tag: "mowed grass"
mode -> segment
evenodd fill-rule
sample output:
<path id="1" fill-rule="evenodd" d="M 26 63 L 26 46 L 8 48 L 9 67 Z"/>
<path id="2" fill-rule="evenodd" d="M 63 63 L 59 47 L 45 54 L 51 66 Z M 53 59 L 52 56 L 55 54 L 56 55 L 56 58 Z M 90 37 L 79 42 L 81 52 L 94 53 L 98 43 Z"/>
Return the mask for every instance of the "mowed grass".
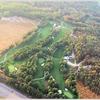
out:
<path id="1" fill-rule="evenodd" d="M 23 48 L 29 45 L 32 45 L 34 48 L 34 44 L 40 41 L 41 40 L 45 40 L 45 38 L 46 38 L 51 34 L 52 28 L 52 24 L 48 23 L 50 24 L 47 24 L 46 26 L 39 28 L 39 31 L 38 29 L 36 34 L 35 34 L 27 40 L 22 43 L 15 48 L 12 48 L 9 52 L 7 58 L 7 59 L 11 57 L 15 51 L 21 49 L 19 48 Z M 63 75 L 64 74 L 60 72 L 60 62 L 62 58 L 64 55 L 64 48 L 56 50 L 53 56 L 53 64 L 54 62 L 53 68 L 50 74 L 54 77 L 59 86 L 61 90 L 64 90 L 65 88 L 64 80 Z M 66 24 L 65 25 L 61 25 L 61 28 L 59 34 L 54 38 L 53 43 L 48 47 L 51 47 L 58 41 L 62 40 L 67 33 L 71 33 L 72 31 L 71 27 Z M 44 76 L 43 69 L 41 66 L 42 65 L 38 63 L 38 68 L 36 73 L 35 78 L 40 78 Z M 36 81 L 39 85 L 40 88 L 44 90 L 45 86 L 45 80 L 38 80 L 40 81 Z M 15 62 L 15 65 L 11 65 L 10 64 L 9 69 L 11 73 L 14 69 L 15 71 L 14 66 L 15 66 L 19 63 Z M 21 65 L 21 62 L 20 63 Z"/>
<path id="2" fill-rule="evenodd" d="M 64 52 L 65 46 L 64 48 L 60 48 L 56 50 L 53 56 L 53 61 L 54 63 L 53 68 L 51 73 L 55 79 L 58 84 L 60 89 L 63 91 L 65 96 L 71 99 L 75 97 L 74 96 L 69 90 L 67 91 L 65 91 L 65 83 L 63 74 L 60 70 L 60 62 L 61 60 L 64 56 Z M 58 41 L 62 40 L 67 33 L 71 33 L 72 32 L 72 28 L 71 27 L 67 25 L 67 27 L 65 27 L 61 26 L 63 27 L 60 31 L 60 32 L 54 40 L 53 44 L 53 46 L 55 42 L 56 43 Z M 66 26 L 65 24 L 64 26 Z"/>
<path id="3" fill-rule="evenodd" d="M 53 69 L 51 73 L 51 74 L 55 79 L 59 85 L 60 89 L 64 90 L 65 86 L 64 85 L 64 80 L 63 75 L 60 71 L 59 68 L 60 70 L 60 63 L 59 63 L 64 54 L 63 49 L 59 49 L 61 50 L 57 50 L 54 55 L 53 60 L 54 64 Z M 34 42 L 35 43 L 37 41 L 42 40 L 49 36 L 51 33 L 52 25 L 48 24 L 46 27 L 42 28 L 41 27 L 38 31 L 38 33 L 34 38 L 33 36 L 34 40 L 31 40 L 30 43 L 31 45 L 31 41 L 33 43 Z M 66 33 L 67 32 L 71 32 L 71 27 L 70 29 L 68 28 L 69 26 L 67 28 L 67 24 L 66 26 L 60 26 L 62 27 L 60 31 L 59 35 L 57 35 L 57 38 L 56 36 L 52 44 L 50 45 L 52 45 L 63 38 Z M 43 77 L 44 73 L 43 74 L 43 69 L 39 63 L 38 65 L 37 74 L 36 72 L 35 78 L 39 78 Z M 40 84 L 40 88 L 42 89 L 46 86 L 44 86 L 45 82 L 45 80 L 41 80 L 37 82 Z"/>
<path id="4" fill-rule="evenodd" d="M 44 59 L 40 58 L 41 59 L 37 59 L 37 64 L 38 66 L 36 75 L 35 76 L 34 75 L 35 79 L 37 78 L 41 78 L 44 77 L 44 72 L 42 67 L 41 66 L 41 65 L 44 61 Z M 44 90 L 45 88 L 45 79 L 37 81 L 34 82 L 38 82 L 38 84 L 40 88 L 40 89 Z"/>
<path id="5" fill-rule="evenodd" d="M 41 40 L 43 40 L 48 37 L 51 33 L 52 26 L 49 24 L 48 25 L 39 29 L 37 34 L 34 38 L 33 36 L 34 40 L 32 39 L 33 40 L 29 42 L 35 43 Z M 37 75 L 36 73 L 35 78 L 40 78 L 44 76 L 43 69 L 41 66 L 42 65 L 38 63 Z M 45 80 L 41 80 L 37 81 L 39 83 L 39 87 L 42 89 L 46 88 L 45 87 Z M 39 62 L 39 61 L 38 60 L 38 62 Z"/>
<path id="6" fill-rule="evenodd" d="M 15 67 L 11 64 L 9 65 L 8 66 L 9 72 L 12 73 L 15 69 Z"/>
<path id="7" fill-rule="evenodd" d="M 59 59 L 55 58 L 53 58 L 53 62 L 54 62 L 53 68 L 51 74 L 54 78 L 58 84 L 60 89 L 63 90 L 64 90 L 65 86 L 64 85 L 64 80 L 63 75 L 60 71 L 59 69 L 60 69 L 59 61 L 61 61 Z"/>
<path id="8" fill-rule="evenodd" d="M 64 95 L 70 99 L 73 99 L 74 97 L 74 95 L 69 91 L 64 91 Z"/>
<path id="9" fill-rule="evenodd" d="M 65 89 L 65 87 L 64 83 L 65 85 L 64 80 L 63 73 L 60 72 L 60 62 L 62 58 L 64 55 L 64 49 L 66 48 L 60 48 L 62 49 L 57 49 L 54 54 L 53 57 L 53 64 L 54 62 L 53 68 L 51 74 L 52 76 L 53 74 L 53 76 L 58 84 L 59 84 L 60 89 L 63 90 Z M 61 40 L 63 40 L 64 37 L 67 33 L 71 33 L 72 32 L 72 28 L 67 24 L 62 24 L 61 27 L 60 31 L 54 39 L 53 42 L 50 47 L 51 47 L 57 42 Z"/>
<path id="10" fill-rule="evenodd" d="M 54 54 L 53 57 L 53 64 L 54 62 L 53 68 L 51 73 L 55 79 L 57 83 L 58 83 L 61 90 L 64 90 L 65 86 L 64 84 L 64 80 L 63 73 L 61 73 L 60 68 L 60 62 L 62 58 L 64 55 L 64 48 L 60 48 L 62 49 L 57 49 Z"/>
<path id="11" fill-rule="evenodd" d="M 59 40 L 63 40 L 61 39 L 65 37 L 67 33 L 71 33 L 72 31 L 72 27 L 65 23 L 66 24 L 62 24 L 61 27 L 60 31 L 59 32 L 56 37 L 55 37 L 53 42 L 50 47 L 54 45 L 55 43 L 61 41 Z"/>
<path id="12" fill-rule="evenodd" d="M 47 37 L 48 37 L 49 34 L 50 36 L 52 27 L 49 23 L 48 25 L 42 27 L 38 29 L 36 33 L 34 35 L 33 33 L 33 37 L 32 35 L 28 40 L 24 40 L 26 41 L 22 43 L 18 46 L 19 48 L 24 47 L 28 45 L 32 45 L 31 44 L 33 45 L 37 42 L 41 40 L 43 40 Z"/>
<path id="13" fill-rule="evenodd" d="M 55 36 L 54 43 L 62 39 L 63 37 L 64 39 L 64 37 L 67 33 L 71 33 L 72 32 L 72 28 L 67 24 L 63 25 L 61 25 L 61 28 L 59 34 L 57 36 L 56 38 Z"/>

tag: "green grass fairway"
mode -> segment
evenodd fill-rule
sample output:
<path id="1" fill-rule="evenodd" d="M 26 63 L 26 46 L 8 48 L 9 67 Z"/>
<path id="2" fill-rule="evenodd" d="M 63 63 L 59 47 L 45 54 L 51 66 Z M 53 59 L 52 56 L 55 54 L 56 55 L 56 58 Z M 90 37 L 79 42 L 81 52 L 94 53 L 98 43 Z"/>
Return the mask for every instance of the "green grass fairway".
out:
<path id="1" fill-rule="evenodd" d="M 9 50 L 8 52 L 7 59 L 12 60 L 9 62 L 14 62 L 11 64 L 9 64 L 8 69 L 9 67 L 9 72 L 12 73 L 15 69 L 15 68 L 17 65 L 22 63 L 26 61 L 25 60 L 23 61 L 16 62 L 12 59 L 13 53 L 15 53 L 17 50 L 24 49 L 26 46 L 35 47 L 33 46 L 41 40 L 45 40 L 50 34 L 51 36 L 53 24 L 55 23 L 51 22 L 50 22 L 46 25 L 41 27 L 37 30 L 36 34 L 33 35 L 29 38 L 25 40 L 21 44 L 16 47 Z M 60 70 L 60 62 L 62 58 L 64 55 L 64 53 L 65 47 L 61 48 L 60 48 L 55 51 L 52 57 L 53 61 L 53 68 L 50 73 L 54 78 L 58 84 L 60 89 L 63 91 L 65 90 L 65 86 L 63 74 Z M 61 24 L 61 28 L 59 32 L 50 45 L 46 47 L 49 48 L 47 47 L 52 48 L 55 44 L 55 43 L 61 40 L 63 40 L 63 39 L 67 33 L 71 33 L 72 32 L 72 28 L 67 24 L 66 23 L 64 24 L 65 23 Z M 37 59 L 37 71 L 34 79 L 41 78 L 44 76 L 44 72 L 42 67 L 41 65 L 44 61 L 45 63 L 45 60 L 41 58 L 42 59 Z M 34 81 L 39 84 L 40 89 L 44 90 L 45 88 L 45 81 L 43 78 L 42 80 Z M 73 98 L 73 95 L 69 92 L 64 92 L 64 94 L 68 97 Z M 44 49 L 43 47 L 40 49 Z M 0 59 L 1 61 L 1 57 Z"/>
<path id="2" fill-rule="evenodd" d="M 70 91 L 64 91 L 64 95 L 70 99 L 73 99 L 74 96 L 73 95 Z"/>
<path id="3" fill-rule="evenodd" d="M 10 73 L 12 73 L 15 69 L 16 68 L 12 65 L 9 65 L 8 68 Z"/>

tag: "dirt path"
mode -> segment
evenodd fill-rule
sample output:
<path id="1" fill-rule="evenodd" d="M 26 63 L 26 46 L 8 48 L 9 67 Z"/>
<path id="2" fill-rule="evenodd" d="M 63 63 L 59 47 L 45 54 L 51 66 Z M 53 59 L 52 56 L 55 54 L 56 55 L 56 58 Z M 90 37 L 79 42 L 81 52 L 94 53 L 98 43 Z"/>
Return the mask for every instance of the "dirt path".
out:
<path id="1" fill-rule="evenodd" d="M 15 44 L 17 42 L 21 42 L 24 36 L 29 32 L 36 29 L 37 27 L 37 23 L 34 21 L 26 20 L 25 18 L 25 22 L 18 22 L 14 21 L 16 22 L 13 21 L 13 22 L 2 20 L 0 20 L 0 53 L 4 50 L 8 48 L 10 48 L 8 47 L 12 45 L 10 44 Z"/>
<path id="2" fill-rule="evenodd" d="M 90 90 L 89 88 L 84 86 L 81 82 L 77 82 L 77 89 L 79 93 L 80 99 L 100 99 L 100 95 L 97 95 L 91 91 Z"/>

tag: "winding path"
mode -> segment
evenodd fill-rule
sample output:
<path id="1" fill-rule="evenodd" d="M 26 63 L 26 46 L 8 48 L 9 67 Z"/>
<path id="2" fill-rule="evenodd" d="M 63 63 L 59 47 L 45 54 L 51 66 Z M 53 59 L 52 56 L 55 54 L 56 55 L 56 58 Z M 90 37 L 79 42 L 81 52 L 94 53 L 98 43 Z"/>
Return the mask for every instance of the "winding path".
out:
<path id="1" fill-rule="evenodd" d="M 44 76 L 41 78 L 37 78 L 33 80 L 33 82 L 36 81 L 42 80 L 46 78 L 46 76 L 50 73 L 44 73 Z"/>

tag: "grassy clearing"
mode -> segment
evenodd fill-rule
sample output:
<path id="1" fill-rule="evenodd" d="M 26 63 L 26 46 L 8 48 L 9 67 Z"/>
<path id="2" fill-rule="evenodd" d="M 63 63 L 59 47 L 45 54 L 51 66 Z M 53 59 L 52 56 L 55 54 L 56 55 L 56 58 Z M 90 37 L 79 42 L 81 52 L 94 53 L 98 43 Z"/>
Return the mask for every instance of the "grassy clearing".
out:
<path id="1" fill-rule="evenodd" d="M 61 39 L 65 37 L 67 33 L 71 33 L 72 31 L 72 27 L 67 24 L 62 24 L 61 27 L 59 34 L 55 37 L 53 42 L 50 47 L 51 47 L 57 42 L 61 40 L 63 40 Z"/>
<path id="2" fill-rule="evenodd" d="M 72 30 L 71 27 L 70 27 L 66 24 L 61 26 L 62 27 L 59 34 L 58 35 L 54 40 L 54 42 L 56 42 L 62 39 L 62 37 L 63 39 L 66 34 L 67 33 L 71 33 Z"/>
<path id="3" fill-rule="evenodd" d="M 10 64 L 8 67 L 10 73 L 12 73 L 15 69 L 15 67 L 14 66 Z"/>
<path id="4" fill-rule="evenodd" d="M 57 50 L 56 50 L 53 56 L 55 56 L 53 58 L 54 64 L 53 69 L 51 73 L 54 77 L 59 85 L 60 89 L 64 90 L 65 86 L 64 85 L 64 80 L 63 75 L 60 71 L 59 68 L 60 70 L 60 62 L 62 58 L 64 55 L 64 48 L 62 48 Z M 66 24 L 62 24 L 61 27 L 61 29 L 59 33 L 54 39 L 53 44 L 52 42 L 52 46 L 58 41 L 62 40 L 66 34 L 67 33 L 71 33 L 72 29 L 71 27 Z"/>
<path id="5" fill-rule="evenodd" d="M 64 95 L 69 98 L 72 99 L 73 99 L 73 94 L 69 91 L 64 91 Z"/>
<path id="6" fill-rule="evenodd" d="M 53 62 L 54 62 L 53 68 L 51 73 L 52 75 L 55 79 L 57 83 L 58 83 L 61 90 L 64 90 L 65 86 L 64 88 L 64 83 L 63 74 L 59 71 L 60 67 L 59 69 L 60 66 L 58 64 L 60 60 L 56 58 L 53 58 Z"/>
<path id="7" fill-rule="evenodd" d="M 35 78 L 42 78 L 44 76 L 43 69 L 39 63 L 38 66 L 37 72 L 35 76 Z M 44 90 L 45 88 L 45 80 L 43 79 L 44 80 L 35 81 L 39 83 L 39 85 L 40 89 Z"/>
<path id="8" fill-rule="evenodd" d="M 54 77 L 59 85 L 60 89 L 63 90 L 64 90 L 65 86 L 64 85 L 64 80 L 63 75 L 60 71 L 60 62 L 64 54 L 63 50 L 64 52 L 64 49 L 62 47 L 61 49 L 57 49 L 53 56 L 55 56 L 53 58 L 54 64 L 53 69 L 51 73 Z"/>

